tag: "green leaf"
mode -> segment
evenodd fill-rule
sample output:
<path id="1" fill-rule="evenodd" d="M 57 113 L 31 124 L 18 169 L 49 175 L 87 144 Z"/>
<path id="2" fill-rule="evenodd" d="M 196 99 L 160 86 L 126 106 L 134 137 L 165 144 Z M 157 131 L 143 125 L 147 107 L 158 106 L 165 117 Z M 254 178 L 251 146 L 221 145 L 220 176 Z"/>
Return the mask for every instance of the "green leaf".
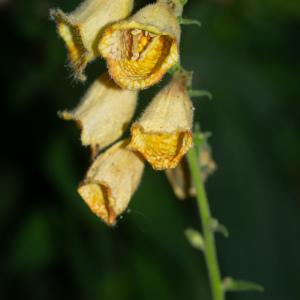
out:
<path id="1" fill-rule="evenodd" d="M 192 247 L 198 250 L 200 250 L 204 251 L 205 247 L 204 239 L 203 238 L 200 232 L 194 229 L 190 228 L 189 228 L 184 231 L 185 235 L 189 242 Z"/>
<path id="2" fill-rule="evenodd" d="M 201 27 L 202 26 L 200 21 L 199 21 L 195 19 L 190 19 L 186 18 L 178 17 L 178 20 L 181 25 L 195 25 L 199 27 Z"/>
<path id="3" fill-rule="evenodd" d="M 213 218 L 212 220 L 211 218 L 211 227 L 214 232 L 218 232 L 222 234 L 223 234 L 224 237 L 227 238 L 229 237 L 229 232 L 227 228 L 222 224 L 220 224 L 218 220 Z"/>
<path id="4" fill-rule="evenodd" d="M 230 277 L 228 277 L 224 279 L 223 284 L 223 288 L 225 292 L 229 292 L 248 291 L 252 291 L 263 292 L 264 290 L 263 286 L 259 285 L 259 284 L 248 281 L 240 280 L 236 280 Z"/>
<path id="5" fill-rule="evenodd" d="M 204 90 L 194 90 L 192 89 L 188 91 L 189 96 L 192 97 L 208 97 L 210 101 L 211 100 L 213 99 L 213 95 L 208 91 Z"/>

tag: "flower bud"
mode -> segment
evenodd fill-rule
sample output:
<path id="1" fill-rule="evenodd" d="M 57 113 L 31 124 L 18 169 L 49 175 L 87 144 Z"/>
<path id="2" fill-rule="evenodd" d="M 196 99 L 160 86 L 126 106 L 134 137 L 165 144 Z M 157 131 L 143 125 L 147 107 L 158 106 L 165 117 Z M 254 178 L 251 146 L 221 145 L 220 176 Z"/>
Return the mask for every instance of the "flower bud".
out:
<path id="1" fill-rule="evenodd" d="M 106 60 L 110 74 L 117 84 L 124 88 L 136 90 L 144 89 L 158 82 L 164 75 L 179 59 L 178 49 L 180 36 L 180 27 L 176 17 L 168 5 L 161 3 L 147 5 L 127 20 L 116 23 L 106 28 L 100 41 L 99 46 L 99 50 L 101 54 Z"/>
<path id="2" fill-rule="evenodd" d="M 193 185 L 192 182 L 188 165 L 187 161 L 184 157 L 177 166 L 173 169 L 169 169 L 165 170 L 166 175 L 169 182 L 173 190 L 175 195 L 181 200 L 184 200 L 189 197 L 195 195 L 195 190 Z"/>
<path id="3" fill-rule="evenodd" d="M 136 154 L 126 149 L 127 141 L 121 141 L 113 146 L 104 153 L 98 156 L 93 163 L 88 171 L 85 179 L 78 189 L 80 195 L 94 213 L 104 221 L 108 225 L 114 225 L 118 215 L 125 211 L 132 196 L 139 184 L 141 179 L 144 167 L 144 161 Z"/>
<path id="4" fill-rule="evenodd" d="M 136 106 L 138 93 L 135 91 L 123 90 L 110 79 L 107 73 L 105 73 L 93 83 L 86 93 L 81 102 L 75 109 L 69 112 L 65 111 L 59 114 L 65 119 L 77 121 L 82 129 L 81 136 L 81 141 L 84 146 L 90 145 L 95 152 L 100 149 L 105 147 L 112 143 L 122 135 L 127 128 L 133 116 Z"/>
<path id="5" fill-rule="evenodd" d="M 211 175 L 216 171 L 217 167 L 217 165 L 214 160 L 212 156 L 210 145 L 206 144 L 201 148 L 199 155 L 199 164 L 201 169 L 201 173 L 203 182 L 207 182 L 206 181 L 210 175 Z"/>
<path id="6" fill-rule="evenodd" d="M 131 127 L 131 132 L 132 138 L 129 147 L 135 151 L 139 151 L 152 166 L 154 169 L 161 170 L 175 167 L 192 145 L 192 133 L 193 105 L 187 93 L 185 82 L 180 78 L 174 78 L 171 82 L 158 93 L 147 108 L 140 119 Z"/>
<path id="7" fill-rule="evenodd" d="M 103 28 L 110 23 L 115 22 L 127 17 L 131 12 L 133 4 L 133 0 L 85 0 L 76 10 L 69 14 L 66 14 L 59 9 L 52 9 L 50 12 L 51 17 L 56 21 L 58 32 L 65 42 L 68 50 L 70 63 L 73 70 L 75 78 L 84 81 L 86 78 L 84 71 L 87 64 L 98 56 L 98 51 L 96 45 L 100 38 Z"/>
<path id="8" fill-rule="evenodd" d="M 165 171 L 167 177 L 173 189 L 174 193 L 179 199 L 183 200 L 190 197 L 194 197 L 196 194 L 195 188 L 191 178 L 189 167 L 186 159 L 184 157 L 180 162 L 175 169 L 169 169 Z M 201 170 L 201 177 L 203 182 L 205 183 L 210 175 L 214 173 L 217 167 L 212 157 L 211 150 L 209 146 L 206 141 L 205 141 L 200 150 L 198 160 L 198 166 Z"/>

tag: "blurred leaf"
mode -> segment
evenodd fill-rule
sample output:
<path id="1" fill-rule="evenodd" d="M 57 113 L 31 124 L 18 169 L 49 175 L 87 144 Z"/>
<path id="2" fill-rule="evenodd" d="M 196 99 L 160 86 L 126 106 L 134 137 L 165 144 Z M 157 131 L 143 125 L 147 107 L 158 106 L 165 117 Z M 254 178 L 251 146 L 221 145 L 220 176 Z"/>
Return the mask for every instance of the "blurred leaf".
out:
<path id="1" fill-rule="evenodd" d="M 51 230 L 46 215 L 36 212 L 23 222 L 19 231 L 12 242 L 12 252 L 10 258 L 10 266 L 14 273 L 33 272 L 45 268 L 50 262 L 54 253 Z"/>
<path id="2" fill-rule="evenodd" d="M 178 20 L 181 25 L 195 25 L 199 27 L 201 27 L 202 26 L 200 22 L 200 21 L 194 19 L 190 19 L 181 17 L 178 17 Z"/>
<path id="3" fill-rule="evenodd" d="M 181 5 L 184 6 L 188 3 L 188 0 L 180 0 Z"/>
<path id="4" fill-rule="evenodd" d="M 249 291 L 253 291 L 262 292 L 264 291 L 264 289 L 261 285 L 248 281 L 240 280 L 236 280 L 230 277 L 228 277 L 224 279 L 223 284 L 223 289 L 227 292 Z"/>
<path id="5" fill-rule="evenodd" d="M 218 232 L 222 234 L 224 237 L 228 238 L 229 236 L 229 232 L 227 228 L 222 224 L 220 224 L 218 220 L 214 218 L 212 219 L 211 220 L 211 227 L 214 232 Z"/>

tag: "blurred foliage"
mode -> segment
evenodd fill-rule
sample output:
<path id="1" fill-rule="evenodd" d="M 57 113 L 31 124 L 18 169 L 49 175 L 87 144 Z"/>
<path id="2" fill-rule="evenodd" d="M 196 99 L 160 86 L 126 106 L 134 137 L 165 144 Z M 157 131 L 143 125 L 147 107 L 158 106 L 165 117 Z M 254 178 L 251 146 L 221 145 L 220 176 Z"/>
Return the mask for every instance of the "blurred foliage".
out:
<path id="1" fill-rule="evenodd" d="M 114 229 L 107 228 L 88 209 L 76 193 L 76 185 L 83 177 L 89 163 L 89 152 L 80 146 L 79 131 L 74 124 L 60 121 L 55 114 L 59 109 L 75 107 L 87 86 L 73 82 L 65 65 L 66 55 L 62 40 L 57 37 L 53 23 L 49 21 L 48 9 L 57 6 L 69 12 L 80 1 L 36 0 L 1 0 L 0 5 L 2 106 L 1 111 L 2 158 L 0 174 L 1 190 L 0 212 L 1 222 L 1 240 L 0 299 L 102 299 L 106 300 L 209 299 L 207 276 L 203 259 L 197 251 L 190 247 L 183 234 L 186 227 L 199 227 L 194 200 L 182 202 L 175 199 L 163 173 L 153 171 L 148 167 L 140 187 L 127 211 Z M 300 2 L 273 0 L 189 0 L 183 17 L 200 20 L 203 28 L 184 25 L 182 39 L 182 61 L 184 66 L 195 71 L 194 88 L 211 90 L 214 96 L 213 102 L 203 98 L 195 99 L 196 117 L 203 129 L 214 132 L 211 141 L 218 170 L 206 185 L 214 214 L 230 231 L 230 239 L 217 238 L 222 274 L 258 282 L 265 286 L 265 293 L 229 294 L 228 299 L 245 300 L 249 299 L 264 300 L 300 299 L 299 222 L 300 203 L 299 189 L 300 147 L 299 58 Z M 88 68 L 89 84 L 105 67 L 104 61 L 98 60 Z M 144 109 L 153 94 L 164 84 L 141 93 L 139 110 Z M 140 7 L 148 1 L 136 1 L 136 7 Z"/>

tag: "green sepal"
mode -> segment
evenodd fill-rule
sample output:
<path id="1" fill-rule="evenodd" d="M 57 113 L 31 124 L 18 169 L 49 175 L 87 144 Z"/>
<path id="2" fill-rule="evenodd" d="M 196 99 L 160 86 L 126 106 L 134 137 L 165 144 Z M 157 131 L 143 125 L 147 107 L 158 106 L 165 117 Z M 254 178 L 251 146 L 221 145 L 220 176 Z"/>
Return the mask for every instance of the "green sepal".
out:
<path id="1" fill-rule="evenodd" d="M 208 91 L 204 90 L 194 90 L 192 89 L 188 90 L 188 92 L 189 96 L 193 98 L 194 97 L 208 97 L 210 101 L 211 100 L 213 99 L 213 95 Z"/>
<path id="2" fill-rule="evenodd" d="M 195 25 L 199 27 L 203 26 L 202 25 L 201 22 L 195 19 L 192 19 L 184 18 L 180 16 L 179 15 L 178 20 L 179 24 L 184 25 Z"/>

